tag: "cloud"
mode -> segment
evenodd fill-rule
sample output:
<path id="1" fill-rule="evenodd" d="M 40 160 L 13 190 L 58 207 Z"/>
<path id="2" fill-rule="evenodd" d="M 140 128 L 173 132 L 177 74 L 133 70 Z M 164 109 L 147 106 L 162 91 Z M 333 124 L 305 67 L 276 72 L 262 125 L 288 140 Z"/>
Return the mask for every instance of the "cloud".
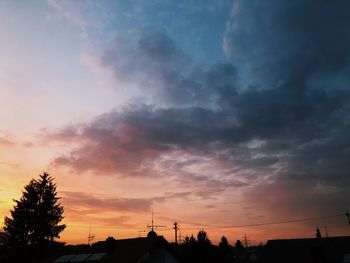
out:
<path id="1" fill-rule="evenodd" d="M 0 146 L 7 147 L 14 146 L 15 144 L 14 142 L 9 139 L 4 137 L 0 137 Z"/>
<path id="2" fill-rule="evenodd" d="M 112 41 L 104 52 L 101 61 L 102 66 L 109 68 L 113 72 L 114 76 L 118 81 L 131 82 L 135 84 L 142 95 L 149 98 L 153 103 L 163 105 L 185 104 L 185 105 L 198 103 L 202 100 L 206 98 L 203 87 L 196 78 L 201 78 L 202 72 L 202 68 L 196 65 L 188 55 L 180 48 L 164 32 L 149 28 L 143 28 L 145 29 L 135 30 L 129 36 L 118 36 Z"/>
<path id="3" fill-rule="evenodd" d="M 346 161 L 349 157 L 349 136 L 345 135 L 349 130 L 349 88 L 350 79 L 348 78 L 350 53 L 348 47 L 350 43 L 350 34 L 347 28 L 350 18 L 345 10 L 350 9 L 347 1 L 319 2 L 316 7 L 314 1 L 235 1 L 223 41 L 223 48 L 234 64 L 239 65 L 239 73 L 244 91 L 233 100 L 232 107 L 238 109 L 238 118 L 248 131 L 253 131 L 256 137 L 264 140 L 265 144 L 258 148 L 258 154 L 273 154 L 279 158 L 280 165 L 274 177 L 253 187 L 246 195 L 246 199 L 258 201 L 271 192 L 271 198 L 266 200 L 264 206 L 271 211 L 287 213 L 287 210 L 302 210 L 307 213 L 314 207 L 318 212 L 336 208 L 330 203 L 338 203 L 337 209 L 346 209 L 348 205 L 346 192 L 349 186 L 348 178 L 344 173 L 350 168 Z"/>
<path id="4" fill-rule="evenodd" d="M 136 213 L 142 213 L 151 211 L 151 208 L 154 203 L 160 203 L 172 200 L 179 199 L 188 200 L 192 198 L 192 192 L 166 192 L 162 195 L 146 198 L 114 198 L 83 192 L 61 191 L 62 199 L 62 204 L 64 205 L 66 212 L 71 220 L 85 220 L 88 218 L 94 218 L 95 223 L 98 217 L 102 223 L 107 225 L 112 222 L 123 224 L 129 219 L 129 215 Z M 115 217 L 114 215 L 122 212 L 126 215 Z M 101 215 L 100 219 L 97 215 Z"/>
<path id="5" fill-rule="evenodd" d="M 116 11 L 115 7 L 112 5 L 107 6 L 103 3 L 85 0 L 74 2 L 63 0 L 64 1 L 51 0 L 47 0 L 48 5 L 52 8 L 46 17 L 49 20 L 65 19 L 70 22 L 76 25 L 84 32 L 89 29 L 93 28 L 100 31 L 102 30 L 104 26 L 100 18 L 109 19 L 113 11 Z"/>
<path id="6" fill-rule="evenodd" d="M 350 37 L 347 29 L 350 19 L 346 11 L 350 7 L 348 2 L 340 0 L 330 2 L 324 1 L 318 3 L 316 8 L 314 1 L 242 1 L 234 1 L 231 17 L 227 24 L 225 36 L 223 40 L 223 46 L 226 53 L 240 64 L 245 66 L 250 77 L 254 83 L 265 87 L 283 85 L 287 85 L 296 90 L 303 90 L 311 76 L 318 74 L 325 75 L 337 73 L 348 67 Z"/>
<path id="7" fill-rule="evenodd" d="M 12 168 L 16 168 L 20 166 L 19 165 L 18 163 L 14 163 L 8 162 L 0 161 L 0 166 L 4 166 Z"/>
<path id="8" fill-rule="evenodd" d="M 304 180 L 297 180 L 289 178 L 280 177 L 272 183 L 263 183 L 252 188 L 244 193 L 244 200 L 251 206 L 247 209 L 255 211 L 258 213 L 266 213 L 266 211 L 271 218 L 290 218 L 305 217 L 306 214 L 310 216 L 317 216 L 338 214 L 346 212 L 350 205 L 349 198 L 349 184 L 334 186 L 331 184 L 319 182 L 315 183 L 315 181 L 306 179 Z"/>
<path id="9" fill-rule="evenodd" d="M 327 199 L 341 201 L 339 208 L 347 205 L 344 195 L 350 184 L 346 171 L 349 171 L 350 143 L 349 135 L 350 97 L 349 84 L 350 34 L 347 29 L 350 19 L 346 12 L 350 7 L 346 1 L 336 1 L 331 4 L 324 1 L 316 5 L 310 1 L 262 1 L 235 1 L 230 20 L 227 24 L 223 45 L 229 61 L 216 63 L 208 67 L 196 65 L 190 55 L 185 52 L 164 32 L 145 28 L 126 36 L 115 38 L 103 53 L 101 60 L 102 65 L 109 68 L 117 79 L 135 84 L 146 103 L 131 103 L 123 108 L 97 116 L 89 122 L 70 126 L 46 135 L 52 141 L 73 141 L 77 143 L 72 150 L 57 157 L 52 164 L 67 166 L 79 173 L 90 171 L 100 174 L 123 176 L 167 177 L 182 185 L 189 185 L 197 197 L 211 198 L 229 188 L 250 188 L 249 195 L 260 201 L 266 191 L 282 197 L 281 202 L 269 198 L 264 205 L 268 209 L 274 209 L 274 204 L 284 207 L 296 208 L 299 202 L 305 202 L 305 212 L 307 207 Z M 314 191 L 295 190 L 306 186 Z M 286 189 L 282 194 L 279 189 Z"/>
<path id="10" fill-rule="evenodd" d="M 68 154 L 59 156 L 54 160 L 53 165 L 60 166 L 64 165 L 73 168 L 77 173 L 92 171 L 98 174 L 107 175 L 154 177 L 165 177 L 173 178 L 182 185 L 195 183 L 202 188 L 199 192 L 206 191 L 208 196 L 231 187 L 241 187 L 246 185 L 246 181 L 238 176 L 230 178 L 232 167 L 232 160 L 223 161 L 223 156 L 217 156 L 217 150 L 226 148 L 225 143 L 232 146 L 234 142 L 241 142 L 242 138 L 229 136 L 231 130 L 235 132 L 233 128 L 226 124 L 226 116 L 205 109 L 193 107 L 177 109 L 157 109 L 145 106 L 140 108 L 133 106 L 120 112 L 116 111 L 99 116 L 89 124 L 83 125 L 78 125 L 73 133 L 74 127 L 67 128 L 48 136 L 53 140 L 75 140 L 82 143 Z M 240 170 L 237 164 L 236 170 Z M 238 150 L 235 154 L 238 156 Z"/>
<path id="11" fill-rule="evenodd" d="M 152 201 L 148 199 L 126 198 L 103 198 L 95 196 L 94 195 L 82 192 L 69 192 L 65 191 L 61 192 L 63 202 L 72 208 L 77 208 L 86 213 L 95 213 L 99 211 L 102 212 L 114 211 L 133 212 L 144 212 L 149 211 L 152 203 Z"/>
<path id="12" fill-rule="evenodd" d="M 213 157 L 221 155 L 221 165 L 216 165 L 217 173 L 224 176 L 223 170 L 232 175 L 242 172 L 259 175 L 262 171 L 267 173 L 286 162 L 290 170 L 294 172 L 303 160 L 310 160 L 310 156 L 316 157 L 310 163 L 317 163 L 316 158 L 321 153 L 327 156 L 327 148 L 338 142 L 336 153 L 347 155 L 348 142 L 346 137 L 334 136 L 335 128 L 340 133 L 346 134 L 347 126 L 340 123 L 348 109 L 344 108 L 344 96 L 324 96 L 323 108 L 313 102 L 316 95 L 305 97 L 303 102 L 299 102 L 295 102 L 297 110 L 286 103 L 293 98 L 281 96 L 273 97 L 275 92 L 279 95 L 278 91 L 248 91 L 236 96 L 236 101 L 240 111 L 235 115 L 229 111 L 215 111 L 208 109 L 196 107 L 161 109 L 148 106 L 131 106 L 120 111 L 115 111 L 96 117 L 94 121 L 88 124 L 69 127 L 50 135 L 52 140 L 75 140 L 82 143 L 67 155 L 58 156 L 53 164 L 70 166 L 80 173 L 89 170 L 101 173 L 118 173 L 125 176 L 146 176 L 150 174 L 156 175 L 153 170 L 157 164 L 174 170 L 178 170 L 191 166 L 191 162 L 198 162 L 192 166 L 197 166 L 206 161 L 217 160 Z M 181 161 L 177 155 L 172 159 L 160 160 L 168 155 L 181 150 L 181 154 L 190 153 L 187 160 Z M 252 148 L 248 143 L 257 138 L 264 144 Z M 196 160 L 195 156 L 202 156 L 202 160 Z M 321 122 L 326 115 L 329 120 Z M 333 157 L 333 162 L 341 159 Z M 319 142 L 311 148 L 312 143 Z M 297 106 L 303 104 L 305 108 Z M 214 165 L 214 161 L 209 164 Z"/>

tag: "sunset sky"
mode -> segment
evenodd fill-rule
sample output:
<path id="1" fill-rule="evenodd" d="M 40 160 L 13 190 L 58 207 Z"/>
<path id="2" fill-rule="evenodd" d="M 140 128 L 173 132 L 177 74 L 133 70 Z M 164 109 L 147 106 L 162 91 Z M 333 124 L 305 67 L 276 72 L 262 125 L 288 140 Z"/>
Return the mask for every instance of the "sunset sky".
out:
<path id="1" fill-rule="evenodd" d="M 156 224 L 167 226 L 169 230 L 160 232 L 170 241 L 175 240 L 171 224 L 175 221 L 179 222 L 182 236 L 197 233 L 200 228 L 206 229 L 214 244 L 225 234 L 231 244 L 246 234 L 253 244 L 275 238 L 312 237 L 318 225 L 323 235 L 326 224 L 330 235 L 350 235 L 350 229 L 345 216 L 288 224 L 252 227 L 216 228 L 343 214 L 350 208 L 350 1 L 274 0 L 113 0 L 60 0 L 0 1 L 0 220 L 7 216 L 14 204 L 12 200 L 20 198 L 24 185 L 45 170 L 55 178 L 65 211 L 66 230 L 61 234 L 61 240 L 70 243 L 85 243 L 91 226 L 96 241 L 111 236 L 118 238 L 144 236 L 143 228 L 150 224 L 152 207 Z"/>

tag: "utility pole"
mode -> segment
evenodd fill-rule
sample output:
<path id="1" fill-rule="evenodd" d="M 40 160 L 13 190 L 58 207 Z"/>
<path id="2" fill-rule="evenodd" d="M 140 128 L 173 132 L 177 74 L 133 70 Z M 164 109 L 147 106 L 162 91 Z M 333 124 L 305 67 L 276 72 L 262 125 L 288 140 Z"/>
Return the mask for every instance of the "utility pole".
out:
<path id="1" fill-rule="evenodd" d="M 175 243 L 178 244 L 177 238 L 178 224 L 179 223 L 175 222 L 172 224 L 174 225 L 175 235 Z"/>
<path id="2" fill-rule="evenodd" d="M 244 244 L 246 249 L 248 247 L 248 243 L 249 241 L 245 233 L 244 236 Z"/>
<path id="3" fill-rule="evenodd" d="M 345 213 L 345 214 L 347 218 L 349 226 L 350 226 L 350 215 L 348 211 Z"/>

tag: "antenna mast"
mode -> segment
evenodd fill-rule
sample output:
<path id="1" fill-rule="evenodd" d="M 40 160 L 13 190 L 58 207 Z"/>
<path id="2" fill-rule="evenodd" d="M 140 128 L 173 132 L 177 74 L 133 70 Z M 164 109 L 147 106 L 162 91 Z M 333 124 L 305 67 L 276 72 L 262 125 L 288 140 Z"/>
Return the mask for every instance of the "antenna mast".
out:
<path id="1" fill-rule="evenodd" d="M 152 207 L 151 215 L 151 225 L 147 225 L 147 229 L 148 228 L 152 229 L 150 230 L 154 232 L 154 229 L 157 228 L 162 228 L 167 226 L 158 225 L 154 225 L 154 214 L 158 214 L 156 213 L 154 213 L 153 209 L 153 205 Z"/>
<path id="2" fill-rule="evenodd" d="M 89 230 L 88 241 L 88 245 L 90 245 L 94 238 L 94 236 L 91 232 L 91 226 L 90 224 Z"/>
<path id="3" fill-rule="evenodd" d="M 154 231 L 154 216 L 153 205 L 152 207 L 152 220 L 151 231 Z"/>

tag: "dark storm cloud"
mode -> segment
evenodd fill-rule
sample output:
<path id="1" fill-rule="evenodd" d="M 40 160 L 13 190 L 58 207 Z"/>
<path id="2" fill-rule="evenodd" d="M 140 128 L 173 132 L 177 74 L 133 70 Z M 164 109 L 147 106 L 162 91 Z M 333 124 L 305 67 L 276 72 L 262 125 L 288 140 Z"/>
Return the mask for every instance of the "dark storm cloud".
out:
<path id="1" fill-rule="evenodd" d="M 72 140 L 72 133 L 79 140 L 84 142 L 81 147 L 71 152 L 69 156 L 61 156 L 55 160 L 55 164 L 64 164 L 71 165 L 78 170 L 102 170 L 106 172 L 111 171 L 123 172 L 130 171 L 141 165 L 158 157 L 163 153 L 171 150 L 176 147 L 185 148 L 194 148 L 195 144 L 199 148 L 206 142 L 215 139 L 216 135 L 215 126 L 220 125 L 219 120 L 220 116 L 211 111 L 199 108 L 175 109 L 155 109 L 151 107 L 143 106 L 145 107 L 131 107 L 121 112 L 111 112 L 98 117 L 96 120 L 84 126 L 76 127 L 79 132 L 71 132 L 75 127 L 71 127 L 51 135 L 50 138 L 56 140 Z M 208 122 L 208 125 L 204 125 L 202 121 Z"/>
<path id="2" fill-rule="evenodd" d="M 350 37 L 349 32 L 350 15 L 349 17 L 350 3 L 344 0 L 328 1 L 299 0 L 295 1 L 235 1 L 231 19 L 228 24 L 224 41 L 224 49 L 235 59 L 249 67 L 249 73 L 255 75 L 262 86 L 271 85 L 286 85 L 296 91 L 304 89 L 308 79 L 314 74 L 319 73 L 325 74 L 337 72 L 348 67 Z"/>
<path id="3" fill-rule="evenodd" d="M 207 94 L 213 96 L 215 101 L 220 104 L 221 107 L 230 107 L 231 103 L 229 102 L 234 99 L 237 95 L 237 89 L 239 89 L 239 79 L 237 73 L 237 69 L 232 64 L 224 63 L 220 63 L 214 65 L 207 73 L 205 77 L 205 85 L 207 89 Z"/>
<path id="4" fill-rule="evenodd" d="M 342 108 L 349 99 L 349 91 L 332 91 L 314 90 L 306 91 L 301 94 L 297 94 L 285 88 L 281 88 L 258 90 L 253 88 L 243 92 L 232 100 L 232 107 L 241 127 L 252 137 L 257 137 L 265 139 L 272 138 L 304 139 L 308 140 L 315 136 L 319 136 L 323 129 L 317 129 L 317 127 L 323 127 L 323 123 L 336 116 L 338 110 Z M 327 132 L 329 127 L 325 127 Z"/>
<path id="5" fill-rule="evenodd" d="M 152 97 L 157 100 L 161 99 L 163 103 L 187 104 L 197 102 L 205 98 L 201 85 L 196 79 L 201 73 L 201 69 L 195 66 L 190 57 L 177 47 L 173 40 L 163 33 L 152 29 L 145 29 L 133 32 L 133 36 L 128 38 L 118 37 L 112 41 L 109 47 L 104 53 L 102 60 L 102 64 L 107 67 L 111 68 L 116 78 L 120 80 L 133 82 L 142 86 L 142 91 L 144 95 Z"/>
<path id="6" fill-rule="evenodd" d="M 195 185 L 206 190 L 206 196 L 210 196 L 223 191 L 229 187 L 241 187 L 247 184 L 238 178 L 216 178 L 206 172 L 198 175 L 191 171 L 191 166 L 206 165 L 217 146 L 214 145 L 212 150 L 207 147 L 211 143 L 223 144 L 222 140 L 231 141 L 235 139 L 240 140 L 240 136 L 229 136 L 231 127 L 227 125 L 226 115 L 201 108 L 194 107 L 177 109 L 157 109 L 145 106 L 143 107 L 131 107 L 120 112 L 115 111 L 98 117 L 91 123 L 63 129 L 59 132 L 50 135 L 51 140 L 69 142 L 73 139 L 82 144 L 66 155 L 61 155 L 54 160 L 54 165 L 62 165 L 71 167 L 78 172 L 91 171 L 103 175 L 116 174 L 120 176 L 165 177 L 175 177 L 174 181 L 182 185 Z M 181 161 L 183 153 L 187 153 L 191 159 L 195 155 L 209 157 L 204 159 Z M 172 154 L 178 150 L 180 154 L 175 154 L 173 158 L 162 160 L 168 154 Z M 228 168 L 220 168 L 221 164 L 217 166 L 225 172 Z M 197 196 L 204 198 L 200 192 Z"/>
<path id="7" fill-rule="evenodd" d="M 186 176 L 177 175 L 180 181 L 196 183 L 207 182 L 196 194 L 206 199 L 227 188 L 253 185 L 255 200 L 260 200 L 267 191 L 283 196 L 285 202 L 295 207 L 298 202 L 305 202 L 305 207 L 328 197 L 346 204 L 343 197 L 350 184 L 347 173 L 350 169 L 350 89 L 349 67 L 350 51 L 350 2 L 343 1 L 235 1 L 231 18 L 227 25 L 223 48 L 231 56 L 232 63 L 218 63 L 207 69 L 200 67 L 165 34 L 154 30 L 143 30 L 130 40 L 116 39 L 104 53 L 103 64 L 113 70 L 116 77 L 125 81 L 135 82 L 156 101 L 154 106 L 140 106 L 130 105 L 119 111 L 113 111 L 97 117 L 89 123 L 69 127 L 48 137 L 63 141 L 73 137 L 82 143 L 76 149 L 55 159 L 54 164 L 69 166 L 81 172 L 89 170 L 104 173 L 118 173 L 125 176 L 159 176 L 157 164 L 170 171 L 181 170 Z M 204 168 L 188 171 L 188 167 L 201 167 L 209 161 L 217 170 L 209 175 Z M 177 151 L 189 154 L 185 162 L 180 158 L 160 160 Z M 316 191 L 314 196 L 297 189 L 306 186 Z M 285 195 L 278 191 L 279 186 L 287 190 Z M 298 196 L 297 201 L 292 201 L 294 195 Z M 195 156 L 203 156 L 196 161 Z"/>
<path id="8" fill-rule="evenodd" d="M 238 114 L 240 122 L 261 139 L 265 139 L 265 144 L 258 150 L 260 153 L 277 155 L 280 161 L 279 171 L 273 182 L 258 184 L 246 197 L 252 197 L 256 201 L 266 197 L 266 193 L 270 193 L 272 198 L 265 201 L 272 211 L 298 209 L 311 212 L 310 206 L 325 211 L 332 208 L 332 203 L 338 202 L 337 209 L 348 209 L 347 192 L 350 183 L 347 173 L 350 167 L 348 163 L 350 142 L 349 131 L 349 74 L 350 44 L 349 15 L 350 5 L 349 1 L 235 1 L 231 18 L 227 26 L 224 42 L 224 49 L 234 62 L 241 65 L 240 70 L 246 84 L 254 86 L 241 94 L 235 101 L 234 106 L 239 109 Z M 276 197 L 282 200 L 277 201 Z"/>

